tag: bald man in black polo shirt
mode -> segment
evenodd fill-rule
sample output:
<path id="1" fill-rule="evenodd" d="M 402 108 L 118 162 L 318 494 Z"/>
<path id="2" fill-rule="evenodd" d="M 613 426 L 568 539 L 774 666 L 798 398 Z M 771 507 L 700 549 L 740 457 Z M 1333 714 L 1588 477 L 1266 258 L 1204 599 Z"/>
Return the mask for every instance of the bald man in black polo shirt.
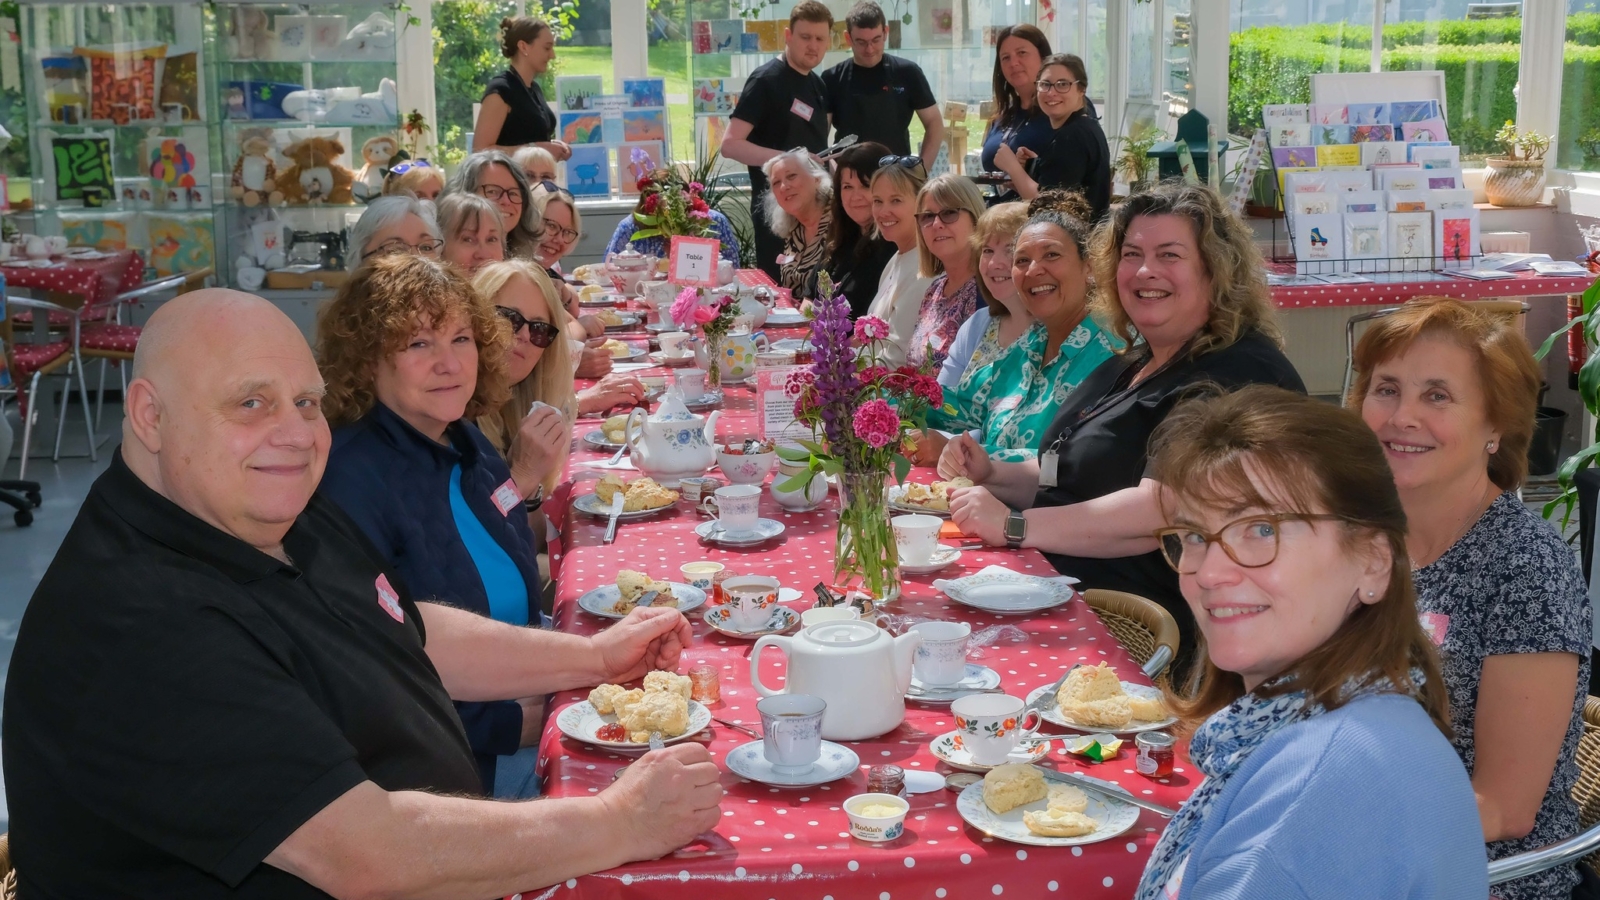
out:
<path id="1" fill-rule="evenodd" d="M 205 291 L 179 297 L 156 312 L 142 337 L 128 391 L 123 445 L 93 490 L 25 612 L 9 671 L 3 717 L 4 770 L 11 815 L 11 846 L 22 897 L 287 898 L 338 896 L 500 897 L 674 850 L 719 821 L 718 771 L 704 748 L 691 742 L 647 754 L 611 787 L 593 797 L 506 803 L 470 798 L 482 789 L 452 700 L 509 699 L 640 677 L 653 668 L 674 668 L 691 630 L 676 610 L 641 609 L 593 639 L 516 627 L 411 598 L 337 506 L 314 494 L 331 441 L 320 407 L 323 382 L 305 340 L 285 315 L 260 298 L 231 291 Z"/>

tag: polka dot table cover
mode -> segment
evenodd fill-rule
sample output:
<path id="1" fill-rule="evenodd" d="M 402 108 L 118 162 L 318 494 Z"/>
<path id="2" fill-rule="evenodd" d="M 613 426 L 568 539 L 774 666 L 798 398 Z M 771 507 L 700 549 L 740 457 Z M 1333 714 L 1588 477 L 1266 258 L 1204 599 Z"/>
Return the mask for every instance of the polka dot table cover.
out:
<path id="1" fill-rule="evenodd" d="M 765 271 L 758 269 L 738 269 L 736 276 L 742 285 L 750 288 L 765 287 L 776 290 L 778 286 Z"/>
<path id="2" fill-rule="evenodd" d="M 133 251 L 117 251 L 102 259 L 77 259 L 57 258 L 47 267 L 5 265 L 0 268 L 9 289 L 26 288 L 70 294 L 81 298 L 90 318 L 104 318 L 103 304 L 109 303 L 115 296 L 139 285 L 143 281 L 144 267 L 141 257 Z M 102 307 L 96 316 L 93 307 Z"/>
<path id="3" fill-rule="evenodd" d="M 1426 273 L 1410 275 L 1370 275 L 1373 282 L 1335 285 L 1273 286 L 1270 290 L 1274 306 L 1285 309 L 1398 304 L 1419 296 L 1445 296 L 1463 300 L 1469 300 L 1574 294 L 1584 292 L 1597 277 L 1594 273 L 1578 276 L 1542 276 L 1529 272 L 1520 272 L 1510 279 L 1483 281 Z M 1281 274 L 1293 274 L 1293 264 L 1270 267 Z"/>
<path id="4" fill-rule="evenodd" d="M 905 835 L 891 843 L 869 844 L 850 838 L 842 801 L 866 790 L 866 767 L 886 763 L 945 776 L 953 771 L 931 755 L 929 742 L 955 727 L 948 708 L 908 703 L 903 725 L 878 738 L 847 744 L 861 757 L 861 769 L 844 780 L 805 789 L 774 788 L 733 775 L 725 766 L 728 753 L 752 738 L 715 723 L 704 740 L 723 772 L 723 822 L 701 841 L 659 860 L 629 865 L 520 895 L 524 898 L 716 897 L 720 900 L 904 898 L 1130 898 L 1165 819 L 1145 811 L 1132 831 L 1101 843 L 1069 848 L 1026 847 L 987 837 L 963 823 L 950 790 L 911 795 Z M 657 518 L 624 522 L 611 546 L 602 544 L 603 520 L 568 514 L 561 532 L 564 550 L 555 609 L 555 628 L 590 635 L 609 624 L 577 608 L 577 596 L 612 581 L 620 568 L 630 567 L 678 581 L 681 564 L 702 559 L 720 562 L 736 573 L 769 574 L 804 596 L 787 604 L 798 610 L 811 606 L 813 585 L 831 580 L 838 497 L 834 494 L 813 512 L 787 513 L 763 494 L 761 515 L 784 523 L 783 536 L 748 550 L 705 545 L 692 532 L 703 519 L 684 502 Z M 997 624 L 1015 625 L 1027 634 L 1024 642 L 999 644 L 971 658 L 997 671 L 1007 692 L 1019 697 L 1056 679 L 1073 664 L 1108 662 L 1127 680 L 1146 684 L 1138 666 L 1078 596 L 1067 605 L 1033 616 L 994 616 L 953 603 L 931 586 L 934 579 L 960 577 L 996 563 L 1027 574 L 1057 574 L 1037 551 L 966 550 L 957 564 L 934 575 L 905 577 L 902 598 L 890 611 L 970 622 L 975 631 Z M 541 769 L 547 796 L 584 796 L 602 791 L 630 757 L 604 752 L 562 736 L 553 724 L 559 710 L 586 698 L 586 690 L 552 695 L 541 746 Z M 721 702 L 712 715 L 758 728 L 757 695 L 749 683 L 749 655 L 754 641 L 729 638 L 712 630 L 691 612 L 695 638 L 679 669 L 706 662 L 721 669 Z M 1155 782 L 1135 773 L 1131 739 L 1112 760 L 1097 765 L 1053 747 L 1048 764 L 1112 781 L 1159 803 L 1176 809 L 1197 785 L 1198 776 L 1182 753 L 1172 777 Z M 753 398 L 748 388 L 730 386 L 718 433 L 754 432 Z M 598 473 L 581 471 L 583 464 L 606 459 L 578 442 L 571 461 L 575 495 L 585 492 Z M 782 684 L 786 662 L 781 654 L 767 649 L 760 660 L 766 682 Z M 915 469 L 913 480 L 934 481 L 933 469 Z M 585 419 L 574 434 L 594 426 Z"/>

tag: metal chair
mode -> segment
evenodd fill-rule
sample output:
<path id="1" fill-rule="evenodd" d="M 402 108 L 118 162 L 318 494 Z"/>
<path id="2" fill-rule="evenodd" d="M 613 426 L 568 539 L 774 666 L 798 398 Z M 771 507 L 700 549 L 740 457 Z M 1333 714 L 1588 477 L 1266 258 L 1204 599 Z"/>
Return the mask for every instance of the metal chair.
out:
<path id="1" fill-rule="evenodd" d="M 1348 397 L 1353 381 L 1353 362 L 1356 343 L 1355 329 L 1362 323 L 1392 315 L 1403 307 L 1395 306 L 1359 313 L 1350 317 L 1346 324 L 1346 346 L 1347 352 L 1343 383 L 1339 400 L 1342 404 Z M 1491 315 L 1500 315 L 1510 318 L 1527 315 L 1531 307 L 1528 302 L 1514 300 L 1479 300 L 1475 301 L 1463 301 L 1473 308 Z"/>
<path id="2" fill-rule="evenodd" d="M 1091 589 L 1083 593 L 1085 601 L 1117 639 L 1141 665 L 1146 676 L 1154 680 L 1163 673 L 1174 658 L 1179 642 L 1178 626 L 1173 616 L 1158 604 L 1138 595 L 1113 590 Z"/>
<path id="3" fill-rule="evenodd" d="M 25 478 L 34 424 L 37 418 L 37 401 L 40 384 L 45 376 L 59 374 L 69 381 L 58 413 L 56 439 L 52 459 L 58 461 L 65 424 L 67 406 L 70 401 L 70 380 L 75 373 L 84 412 L 89 454 L 92 461 L 97 461 L 94 430 L 80 353 L 81 325 L 75 314 L 69 322 L 68 340 L 47 340 L 36 343 L 15 343 L 11 350 L 14 361 L 13 369 L 24 425 L 19 476 Z M 45 300 L 12 297 L 7 300 L 9 307 L 33 310 L 35 315 L 46 315 L 52 311 L 73 311 Z M 21 390 L 24 379 L 28 382 L 28 390 Z"/>
<path id="4" fill-rule="evenodd" d="M 127 370 L 123 363 L 132 360 L 142 331 L 141 327 L 123 323 L 124 310 L 151 297 L 169 292 L 175 295 L 189 291 L 204 283 L 214 270 L 209 267 L 195 272 L 179 274 L 147 283 L 118 295 L 106 307 L 103 321 L 86 321 L 82 327 L 81 354 L 86 360 L 100 360 L 100 368 L 94 416 L 95 428 L 101 427 L 107 365 L 117 364 L 124 397 L 127 387 Z"/>
<path id="5" fill-rule="evenodd" d="M 5 397 L 19 393 L 12 378 L 12 323 L 8 317 L 2 279 L 0 279 L 0 345 L 4 346 L 0 358 L 0 377 L 0 467 L 4 466 L 13 445 L 13 433 L 4 416 Z M 26 527 L 32 524 L 33 518 L 32 510 L 42 505 L 41 483 L 36 482 L 0 479 L 0 503 L 14 508 L 13 518 L 18 527 Z"/>
<path id="6" fill-rule="evenodd" d="M 1588 696 L 1583 711 L 1584 728 L 1577 752 L 1579 777 L 1572 794 L 1580 809 L 1580 822 L 1586 830 L 1571 838 L 1534 850 L 1492 861 L 1488 864 L 1489 884 L 1494 885 L 1540 872 L 1576 861 L 1600 872 L 1600 698 Z"/>

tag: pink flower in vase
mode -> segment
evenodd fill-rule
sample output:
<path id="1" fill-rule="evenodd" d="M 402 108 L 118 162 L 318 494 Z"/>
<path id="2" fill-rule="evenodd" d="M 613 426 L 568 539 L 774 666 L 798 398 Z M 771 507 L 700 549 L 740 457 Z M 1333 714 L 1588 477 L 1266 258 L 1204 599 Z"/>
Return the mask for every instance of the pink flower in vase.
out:
<path id="1" fill-rule="evenodd" d="M 695 319 L 696 311 L 699 306 L 699 294 L 697 289 L 693 287 L 686 287 L 676 297 L 671 307 L 671 314 L 674 321 L 678 323 L 687 323 Z"/>
<path id="2" fill-rule="evenodd" d="M 720 314 L 720 309 L 708 306 L 701 305 L 694 308 L 693 313 L 693 319 L 698 324 L 703 325 L 712 321 Z"/>
<path id="3" fill-rule="evenodd" d="M 853 429 L 856 436 L 875 449 L 880 449 L 898 438 L 900 423 L 898 415 L 884 399 L 875 399 L 859 407 L 853 417 Z"/>
<path id="4" fill-rule="evenodd" d="M 889 335 L 889 324 L 884 320 L 874 316 L 866 316 L 857 320 L 854 327 L 854 334 L 856 341 L 864 343 L 870 341 L 885 340 Z"/>

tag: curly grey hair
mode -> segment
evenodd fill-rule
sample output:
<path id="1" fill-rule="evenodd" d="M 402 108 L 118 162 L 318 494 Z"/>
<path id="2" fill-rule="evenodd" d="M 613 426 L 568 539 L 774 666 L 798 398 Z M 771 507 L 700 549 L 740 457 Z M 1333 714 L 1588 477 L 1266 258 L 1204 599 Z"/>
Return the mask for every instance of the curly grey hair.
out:
<path id="1" fill-rule="evenodd" d="M 781 164 L 786 162 L 799 167 L 802 171 L 815 179 L 817 186 L 815 203 L 825 212 L 831 203 L 833 186 L 831 177 L 826 168 L 804 148 L 796 148 L 773 157 L 761 166 L 762 172 L 770 181 L 774 170 Z M 762 209 L 772 233 L 782 239 L 787 239 L 798 225 L 797 220 L 780 207 L 773 192 L 769 189 L 762 197 Z"/>
<path id="2" fill-rule="evenodd" d="M 348 269 L 353 270 L 359 266 L 368 250 L 367 245 L 377 233 L 400 223 L 407 215 L 416 215 L 421 219 L 434 239 L 443 240 L 433 204 L 409 194 L 377 197 L 369 203 L 358 220 L 350 229 L 349 252 L 347 256 Z"/>

